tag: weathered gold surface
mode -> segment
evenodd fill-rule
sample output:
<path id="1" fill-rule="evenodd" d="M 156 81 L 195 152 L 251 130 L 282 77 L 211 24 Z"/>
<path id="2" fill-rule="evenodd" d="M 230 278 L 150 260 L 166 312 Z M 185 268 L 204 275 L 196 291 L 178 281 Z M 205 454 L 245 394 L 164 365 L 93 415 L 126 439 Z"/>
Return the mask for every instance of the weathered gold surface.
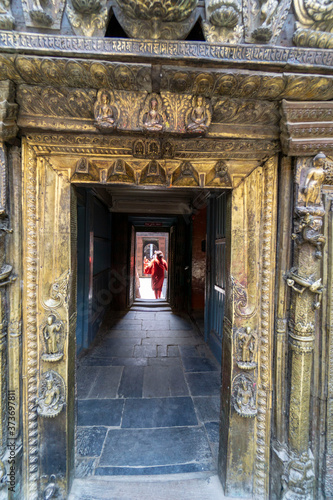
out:
<path id="1" fill-rule="evenodd" d="M 282 105 L 281 136 L 281 142 L 284 154 L 306 156 L 315 154 L 319 151 L 328 152 L 332 151 L 333 147 L 333 102 L 311 102 L 303 103 L 283 100 Z"/>
<path id="2" fill-rule="evenodd" d="M 333 24 L 333 14 L 331 2 L 325 2 L 321 0 L 293 0 L 293 2 L 298 23 L 296 23 L 297 30 L 294 34 L 293 40 L 296 45 L 309 47 L 333 48 L 333 38 L 332 34 Z"/>
<path id="3" fill-rule="evenodd" d="M 222 397 L 222 413 L 219 472 L 227 493 L 252 495 L 256 498 L 267 498 L 269 489 L 269 469 L 271 404 L 272 386 L 270 366 L 273 346 L 273 299 L 275 279 L 274 268 L 275 262 L 277 170 L 277 157 L 271 157 L 262 167 L 255 170 L 232 192 L 230 238 L 230 254 L 228 268 L 230 268 L 224 325 L 225 333 L 223 342 L 222 379 L 222 388 L 231 387 L 231 399 Z M 252 344 L 249 357 L 242 357 L 242 342 L 246 342 L 247 336 Z M 252 437 L 245 440 L 241 437 L 243 432 Z M 261 262 L 262 275 L 257 262 Z M 258 283 L 261 290 L 258 294 Z M 223 458 L 226 452 L 228 459 Z"/>
<path id="4" fill-rule="evenodd" d="M 285 274 L 287 285 L 292 288 L 289 327 L 289 342 L 291 353 L 291 374 L 289 420 L 289 433 L 290 457 L 285 470 L 284 498 L 287 498 L 298 491 L 310 498 L 314 495 L 314 482 L 315 472 L 312 452 L 309 448 L 310 414 L 310 403 L 313 357 L 313 351 L 315 347 L 315 336 L 319 329 L 317 309 L 321 308 L 321 296 L 323 291 L 321 269 L 320 263 L 322 254 L 313 242 L 303 237 L 294 248 L 293 268 Z M 314 217 L 321 220 L 325 213 L 322 198 L 322 187 L 325 177 L 325 169 L 326 158 L 324 154 L 320 153 L 312 159 L 297 159 L 295 178 L 296 189 L 295 194 L 295 217 L 300 218 Z M 317 240 L 321 235 L 322 225 L 318 223 L 314 232 Z M 295 475 L 295 470 L 299 471 L 298 480 Z"/>
<path id="5" fill-rule="evenodd" d="M 15 21 L 12 15 L 11 6 L 11 2 L 7 0 L 1 0 L 0 5 L 0 29 L 10 30 L 14 28 Z"/>
<path id="6" fill-rule="evenodd" d="M 57 172 L 45 158 L 38 159 L 30 146 L 26 145 L 23 162 L 25 177 L 23 205 L 24 209 L 23 216 L 24 236 L 26 240 L 24 262 L 26 288 L 23 295 L 24 313 L 24 328 L 27 333 L 24 352 L 26 376 L 24 387 L 25 449 L 26 475 L 25 479 L 28 489 L 27 498 L 39 498 L 38 487 L 38 477 L 44 477 L 42 488 L 46 487 L 45 480 L 48 475 L 45 468 L 48 461 L 48 453 L 52 453 L 52 447 L 38 448 L 37 442 L 47 442 L 49 436 L 56 431 L 52 429 L 52 421 L 57 420 L 56 433 L 64 454 L 54 479 L 60 492 L 67 488 L 72 465 L 74 422 L 73 404 L 74 394 L 74 382 L 69 362 L 74 365 L 73 354 L 75 336 L 75 275 L 71 272 L 75 264 L 72 239 L 77 235 L 71 235 L 71 192 L 69 179 Z M 54 336 L 50 347 L 44 342 L 47 325 L 52 326 L 47 331 L 46 337 Z M 61 337 L 57 337 L 57 327 L 53 328 L 55 320 L 61 327 Z M 40 419 L 51 420 L 49 424 Z M 49 204 L 50 198 L 55 201 Z M 64 408 L 71 410 L 64 412 Z M 50 442 L 55 439 L 54 434 Z M 37 185 L 42 187 L 37 190 Z"/>
<path id="7" fill-rule="evenodd" d="M 274 414 L 275 420 L 275 436 L 280 445 L 286 442 L 286 421 L 285 417 L 286 413 L 286 358 L 287 346 L 288 300 L 289 290 L 285 281 L 284 276 L 285 270 L 290 268 L 291 249 L 290 246 L 291 220 L 289 215 L 291 211 L 292 195 L 292 178 L 291 159 L 284 157 L 282 160 L 280 185 L 279 194 L 279 210 L 277 260 L 277 289 L 276 318 L 275 329 L 276 333 L 275 340 L 275 355 L 276 359 L 275 368 L 275 392 L 274 396 L 275 408 Z"/>
<path id="8" fill-rule="evenodd" d="M 21 418 L 20 412 L 21 390 L 21 363 L 22 359 L 21 355 L 22 303 L 21 289 L 22 267 L 21 248 L 22 242 L 21 205 L 21 157 L 19 148 L 15 147 L 10 150 L 9 173 L 10 215 L 10 223 L 15 229 L 8 239 L 7 253 L 8 255 L 8 263 L 14 267 L 17 278 L 15 282 L 9 287 L 9 307 L 8 330 L 8 365 L 9 369 L 8 378 L 8 389 L 15 393 L 14 413 L 12 422 L 14 430 L 12 437 L 17 438 L 19 434 Z"/>
<path id="9" fill-rule="evenodd" d="M 144 38 L 157 39 L 184 39 L 195 23 L 199 13 L 196 9 L 199 0 L 167 0 L 163 2 L 159 0 L 128 0 L 126 3 L 121 0 L 116 0 L 114 7 L 114 12 L 117 19 L 129 36 L 140 39 Z"/>
<path id="10" fill-rule="evenodd" d="M 97 36 L 104 37 L 109 17 L 108 14 L 109 14 L 106 0 L 68 0 L 66 6 L 66 12 L 70 23 L 75 34 L 86 36 Z"/>

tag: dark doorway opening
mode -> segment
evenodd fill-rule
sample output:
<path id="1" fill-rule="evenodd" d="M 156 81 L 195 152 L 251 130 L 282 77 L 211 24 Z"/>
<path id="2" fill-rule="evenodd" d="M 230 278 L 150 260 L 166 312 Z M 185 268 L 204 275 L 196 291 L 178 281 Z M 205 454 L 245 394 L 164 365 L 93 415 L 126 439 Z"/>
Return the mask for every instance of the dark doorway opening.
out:
<path id="1" fill-rule="evenodd" d="M 215 350 L 213 355 L 208 346 L 212 335 L 216 336 L 216 321 L 221 321 L 219 326 L 221 333 L 223 317 L 216 318 L 215 323 L 210 320 L 217 299 L 211 294 L 219 284 L 211 278 L 221 275 L 214 262 L 220 262 L 220 226 L 225 218 L 226 203 L 219 201 L 220 193 L 211 192 L 200 206 L 195 201 L 197 194 L 191 189 L 159 190 L 142 190 L 117 186 L 107 189 L 100 187 L 78 188 L 78 302 L 82 303 L 83 317 L 78 317 L 77 332 L 80 343 L 77 376 L 78 399 L 77 458 L 77 476 L 154 474 L 216 470 L 217 463 L 220 387 L 220 366 L 219 351 Z M 135 290 L 136 271 L 140 278 L 144 256 L 151 257 L 155 249 L 162 249 L 168 261 L 166 305 L 162 308 L 136 303 Z M 204 336 L 204 308 L 206 304 L 206 336 Z M 166 444 L 161 454 L 161 439 Z"/>

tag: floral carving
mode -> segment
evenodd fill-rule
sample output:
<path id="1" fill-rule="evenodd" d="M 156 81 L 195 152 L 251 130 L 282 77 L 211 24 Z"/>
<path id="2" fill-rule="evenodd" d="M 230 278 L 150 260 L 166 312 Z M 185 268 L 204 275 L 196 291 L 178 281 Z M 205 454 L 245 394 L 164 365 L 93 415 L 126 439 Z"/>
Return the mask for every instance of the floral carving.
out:
<path id="1" fill-rule="evenodd" d="M 7 30 L 12 30 L 14 26 L 15 22 L 11 12 L 10 0 L 0 0 L 0 29 Z"/>
<path id="2" fill-rule="evenodd" d="M 22 0 L 23 11 L 26 24 L 29 27 L 42 27 L 55 30 L 60 29 L 61 21 L 65 4 L 65 0 Z"/>
<path id="3" fill-rule="evenodd" d="M 42 304 L 45 309 L 57 309 L 64 305 L 67 307 L 68 297 L 68 292 L 70 273 L 69 271 L 65 271 L 60 277 L 55 280 L 52 284 L 50 288 L 50 292 L 49 297 L 46 301 L 42 301 Z"/>
<path id="4" fill-rule="evenodd" d="M 206 0 L 206 21 L 203 22 L 203 28 L 206 40 L 211 43 L 216 42 L 235 43 L 240 42 L 243 35 L 243 27 L 241 23 L 241 6 L 238 0 Z"/>
<path id="5" fill-rule="evenodd" d="M 90 36 L 104 36 L 106 30 L 108 17 L 108 11 L 106 3 L 106 0 L 70 0 L 67 4 L 66 11 L 69 20 L 72 26 L 74 31 L 77 35 Z"/>
<path id="6" fill-rule="evenodd" d="M 128 0 L 124 2 L 121 0 L 116 0 L 114 11 L 119 22 L 130 36 L 137 38 L 168 39 L 183 38 L 190 30 L 197 18 L 197 14 L 196 9 L 198 0 L 167 0 L 162 2 L 159 0 Z"/>
<path id="7" fill-rule="evenodd" d="M 251 43 L 255 42 L 264 43 L 275 43 L 279 35 L 290 10 L 291 0 L 245 0 L 243 6 L 243 12 L 245 28 L 245 41 Z"/>
<path id="8" fill-rule="evenodd" d="M 297 21 L 296 26 L 297 30 L 294 34 L 293 40 L 296 45 L 308 47 L 333 48 L 333 36 L 332 32 L 333 28 L 333 7 L 331 1 L 321 0 L 293 0 Z"/>

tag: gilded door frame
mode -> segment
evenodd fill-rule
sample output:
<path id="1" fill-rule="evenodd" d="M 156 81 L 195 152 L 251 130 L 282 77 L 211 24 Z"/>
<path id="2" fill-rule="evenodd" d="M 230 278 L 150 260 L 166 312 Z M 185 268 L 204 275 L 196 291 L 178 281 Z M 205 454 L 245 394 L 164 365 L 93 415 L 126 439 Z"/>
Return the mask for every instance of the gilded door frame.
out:
<path id="1" fill-rule="evenodd" d="M 56 481 L 58 489 L 65 498 L 70 488 L 74 464 L 75 340 L 76 308 L 75 273 L 76 220 L 73 216 L 75 199 L 70 182 L 105 183 L 118 173 L 114 164 L 109 171 L 96 169 L 92 156 L 109 154 L 102 139 L 98 140 L 79 138 L 36 133 L 23 139 L 23 275 L 24 283 L 23 300 L 24 362 L 23 366 L 24 488 L 26 498 L 38 500 L 50 481 Z M 260 162 L 243 159 L 244 175 L 234 184 L 230 198 L 228 227 L 230 242 L 228 256 L 228 278 L 223 346 L 222 419 L 220 442 L 219 473 L 227 494 L 269 498 L 269 463 L 272 386 L 273 305 L 274 301 L 278 158 L 276 154 Z M 43 334 L 50 316 L 59 327 L 62 336 L 58 354 L 52 358 L 47 350 Z M 240 334 L 248 332 L 254 339 L 252 359 L 242 363 Z M 157 181 L 174 182 L 184 186 L 181 172 L 176 165 L 174 172 L 166 176 L 159 170 Z M 47 397 L 47 388 L 56 389 L 55 404 L 50 407 Z M 201 176 L 192 171 L 189 186 L 193 186 L 193 179 L 202 185 Z M 56 472 L 50 453 L 59 454 Z M 245 445 L 239 448 L 240 435 Z M 241 142 L 234 141 L 236 150 Z M 99 140 L 100 150 L 95 149 Z"/>

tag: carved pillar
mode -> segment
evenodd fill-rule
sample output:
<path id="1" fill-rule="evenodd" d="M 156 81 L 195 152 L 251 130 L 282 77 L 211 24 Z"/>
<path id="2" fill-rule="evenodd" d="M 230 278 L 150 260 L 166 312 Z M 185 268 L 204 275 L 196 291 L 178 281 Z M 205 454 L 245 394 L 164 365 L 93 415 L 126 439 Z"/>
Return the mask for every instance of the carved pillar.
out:
<path id="1" fill-rule="evenodd" d="M 47 158 L 37 156 L 33 147 L 24 141 L 23 147 L 23 168 L 24 174 L 23 197 L 23 237 L 25 242 L 23 257 L 23 274 L 25 286 L 23 294 L 24 360 L 24 371 L 26 375 L 24 381 L 24 446 L 26 498 L 36 499 L 46 495 L 46 488 L 55 490 L 60 497 L 66 497 L 74 460 L 74 417 L 76 297 L 75 284 L 76 278 L 73 272 L 75 268 L 76 224 L 73 196 L 67 170 L 58 173 Z"/>
<path id="2" fill-rule="evenodd" d="M 9 447 L 7 442 L 7 438 L 12 438 L 12 434 L 13 428 L 11 419 L 8 422 L 8 411 L 15 411 L 19 404 L 19 400 L 9 400 L 7 380 L 8 367 L 7 358 L 7 329 L 8 317 L 6 307 L 8 303 L 9 293 L 6 286 L 16 281 L 16 277 L 13 272 L 14 262 L 11 264 L 7 262 L 6 247 L 11 236 L 6 235 L 12 231 L 9 228 L 8 185 L 8 150 L 4 142 L 15 137 L 18 130 L 16 124 L 17 104 L 11 103 L 14 99 L 14 86 L 12 82 L 8 81 L 4 81 L 0 83 L 0 388 L 1 392 L 0 405 L 0 488 L 6 484 L 6 462 L 9 457 Z M 16 457 L 16 443 L 13 447 L 13 454 L 11 458 Z"/>
<path id="3" fill-rule="evenodd" d="M 228 268 L 227 273 L 230 279 L 228 284 L 222 348 L 222 375 L 221 430 L 219 461 L 219 473 L 227 495 L 261 498 L 268 498 L 269 490 L 269 465 L 271 405 L 272 390 L 271 379 L 275 269 L 277 158 L 270 158 L 262 168 L 257 168 L 240 186 L 233 190 L 229 202 L 229 211 L 231 215 L 227 238 L 230 243 L 228 251 Z"/>
<path id="4" fill-rule="evenodd" d="M 321 189 L 325 174 L 324 169 L 326 157 L 323 153 L 319 153 L 314 159 L 298 159 L 296 164 L 295 179 L 295 219 L 293 267 L 287 272 L 285 277 L 288 285 L 292 290 L 289 326 L 289 341 L 291 361 L 291 374 L 289 420 L 289 440 L 290 454 L 283 479 L 284 483 L 284 489 L 283 498 L 304 498 L 313 498 L 314 492 L 314 465 L 312 452 L 309 448 L 310 408 L 310 401 L 313 355 L 315 336 L 318 331 L 318 311 L 321 306 L 321 297 L 323 289 L 321 274 L 321 261 L 325 239 L 322 233 L 323 217 L 325 213 L 322 201 L 322 193 Z"/>

